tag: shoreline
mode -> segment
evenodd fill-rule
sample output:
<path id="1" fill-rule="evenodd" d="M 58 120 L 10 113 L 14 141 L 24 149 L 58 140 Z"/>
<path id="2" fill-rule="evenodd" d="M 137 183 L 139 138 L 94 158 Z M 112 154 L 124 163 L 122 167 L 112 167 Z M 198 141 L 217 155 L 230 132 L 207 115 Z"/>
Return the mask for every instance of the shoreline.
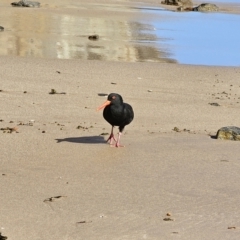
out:
<path id="1" fill-rule="evenodd" d="M 14 55 L 30 57 L 51 58 L 102 60 L 136 62 L 146 61 L 157 62 L 183 62 L 188 63 L 194 60 L 197 53 L 200 57 L 205 46 L 197 43 L 198 39 L 205 35 L 204 43 L 210 41 L 204 31 L 213 32 L 216 39 L 223 39 L 218 45 L 224 44 L 224 38 L 216 22 L 214 15 L 208 14 L 197 32 L 195 38 L 187 39 L 192 43 L 196 43 L 189 46 L 189 49 L 194 48 L 193 50 L 199 48 L 199 52 L 189 51 L 184 51 L 186 38 L 182 34 L 183 31 L 187 32 L 196 27 L 203 15 L 199 14 L 195 14 L 182 13 L 176 14 L 172 12 L 163 11 L 164 14 L 157 14 L 156 11 L 143 11 L 148 4 L 152 6 L 168 7 L 167 5 L 157 4 L 152 1 L 148 1 L 140 3 L 136 3 L 136 1 L 128 1 L 121 4 L 117 1 L 113 2 L 107 1 L 103 5 L 101 1 L 94 1 L 78 3 L 72 0 L 66 2 L 60 1 L 57 6 L 57 0 L 51 0 L 49 4 L 43 3 L 42 8 L 37 9 L 15 8 L 8 6 L 2 17 L 2 24 L 6 29 L 0 36 L 3 43 L 0 49 L 0 55 Z M 216 61 L 215 64 L 224 65 L 224 61 L 234 65 L 235 54 L 227 54 L 227 58 L 224 54 L 217 56 L 222 61 Z M 166 22 L 166 18 L 174 22 L 174 26 L 178 26 L 180 30 L 167 26 Z M 90 41 L 87 37 L 97 33 L 100 37 L 98 41 Z M 223 15 L 219 21 L 231 25 L 232 18 L 225 19 Z M 207 46 L 213 55 L 215 50 L 221 53 L 218 48 L 214 49 L 214 44 Z M 210 20 L 217 25 L 212 25 L 212 29 L 204 29 Z M 232 43 L 229 53 L 234 52 L 234 48 L 237 47 L 237 43 Z M 197 64 L 205 63 L 201 59 L 192 63 Z M 235 36 L 234 31 L 229 32 L 229 37 Z M 189 17 L 192 21 L 192 27 L 186 19 Z M 181 57 L 186 55 L 187 60 Z M 177 7 L 169 7 L 173 10 Z M 177 42 L 181 43 L 177 48 Z M 185 29 L 181 26 L 187 26 Z"/>

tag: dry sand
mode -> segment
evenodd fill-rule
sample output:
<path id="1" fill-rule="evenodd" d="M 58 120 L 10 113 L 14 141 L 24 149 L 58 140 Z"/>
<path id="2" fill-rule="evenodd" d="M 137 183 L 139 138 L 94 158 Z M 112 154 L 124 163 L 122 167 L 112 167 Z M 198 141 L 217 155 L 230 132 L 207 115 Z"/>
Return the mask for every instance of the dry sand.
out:
<path id="1" fill-rule="evenodd" d="M 240 88 L 239 76 L 240 68 L 195 66 L 163 63 L 131 63 L 67 60 L 38 59 L 14 57 L 0 57 L 0 95 L 1 103 L 0 128 L 17 127 L 17 132 L 8 133 L 0 130 L 1 151 L 0 164 L 0 232 L 10 240 L 46 240 L 111 239 L 115 240 L 162 239 L 216 239 L 240 239 L 240 195 L 239 191 L 240 167 L 239 142 L 222 141 L 211 138 L 220 127 L 232 125 L 239 126 Z M 111 127 L 103 118 L 101 112 L 96 112 L 96 108 L 106 99 L 98 94 L 113 92 L 121 93 L 125 101 L 133 106 L 136 118 L 125 130 L 122 139 L 123 148 L 113 148 L 106 144 L 102 133 L 109 133 Z M 63 94 L 48 94 L 53 89 Z M 208 103 L 219 103 L 218 108 Z M 180 128 L 180 132 L 173 131 L 174 127 Z"/>

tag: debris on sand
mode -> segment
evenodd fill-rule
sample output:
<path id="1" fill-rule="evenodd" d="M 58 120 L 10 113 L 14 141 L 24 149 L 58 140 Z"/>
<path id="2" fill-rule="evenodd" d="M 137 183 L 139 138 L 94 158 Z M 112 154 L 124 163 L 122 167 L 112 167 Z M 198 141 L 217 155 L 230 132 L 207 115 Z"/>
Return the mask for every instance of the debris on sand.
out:
<path id="1" fill-rule="evenodd" d="M 93 35 L 91 35 L 87 38 L 90 40 L 94 40 L 95 41 L 99 39 L 99 35 L 95 34 Z"/>
<path id="2" fill-rule="evenodd" d="M 53 202 L 62 198 L 67 197 L 68 196 L 54 196 L 56 197 L 51 197 L 44 200 L 43 202 Z"/>
<path id="3" fill-rule="evenodd" d="M 17 129 L 18 131 L 17 127 L 6 127 L 4 128 L 0 128 L 1 131 L 3 131 L 3 133 L 10 133 L 14 132 L 14 131 L 18 133 Z"/>
<path id="4" fill-rule="evenodd" d="M 6 240 L 7 238 L 7 237 L 2 235 L 0 231 L 0 240 Z"/>
<path id="5" fill-rule="evenodd" d="M 50 89 L 52 90 L 48 93 L 50 94 L 66 94 L 66 92 L 64 92 L 58 93 L 55 89 Z"/>

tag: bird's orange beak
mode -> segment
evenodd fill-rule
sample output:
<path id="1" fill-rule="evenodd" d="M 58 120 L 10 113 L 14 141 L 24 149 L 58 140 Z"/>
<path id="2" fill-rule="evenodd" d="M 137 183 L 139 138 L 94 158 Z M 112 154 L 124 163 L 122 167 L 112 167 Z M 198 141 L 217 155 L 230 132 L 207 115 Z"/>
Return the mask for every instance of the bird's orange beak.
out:
<path id="1" fill-rule="evenodd" d="M 107 101 L 102 104 L 102 105 L 97 108 L 97 112 L 98 111 L 106 107 L 106 106 L 110 105 L 111 101 L 107 100 Z"/>

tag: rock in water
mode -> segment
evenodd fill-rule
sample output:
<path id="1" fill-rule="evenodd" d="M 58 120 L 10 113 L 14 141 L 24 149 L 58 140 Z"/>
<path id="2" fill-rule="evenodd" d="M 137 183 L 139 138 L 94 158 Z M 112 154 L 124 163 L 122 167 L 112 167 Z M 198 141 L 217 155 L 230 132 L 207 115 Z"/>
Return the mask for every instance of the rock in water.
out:
<path id="1" fill-rule="evenodd" d="M 15 2 L 11 3 L 12 6 L 17 7 L 33 7 L 31 8 L 36 7 L 40 7 L 40 3 L 39 2 L 35 2 L 23 0 L 22 0 L 18 2 Z"/>
<path id="2" fill-rule="evenodd" d="M 204 4 L 200 4 L 199 6 L 193 8 L 193 11 L 208 12 L 220 11 L 219 10 L 219 8 L 214 4 L 206 3 L 202 3 Z"/>
<path id="3" fill-rule="evenodd" d="M 240 141 L 240 129 L 239 127 L 231 126 L 226 126 L 228 127 L 223 127 L 218 130 L 216 137 L 217 139 L 230 140 Z"/>

